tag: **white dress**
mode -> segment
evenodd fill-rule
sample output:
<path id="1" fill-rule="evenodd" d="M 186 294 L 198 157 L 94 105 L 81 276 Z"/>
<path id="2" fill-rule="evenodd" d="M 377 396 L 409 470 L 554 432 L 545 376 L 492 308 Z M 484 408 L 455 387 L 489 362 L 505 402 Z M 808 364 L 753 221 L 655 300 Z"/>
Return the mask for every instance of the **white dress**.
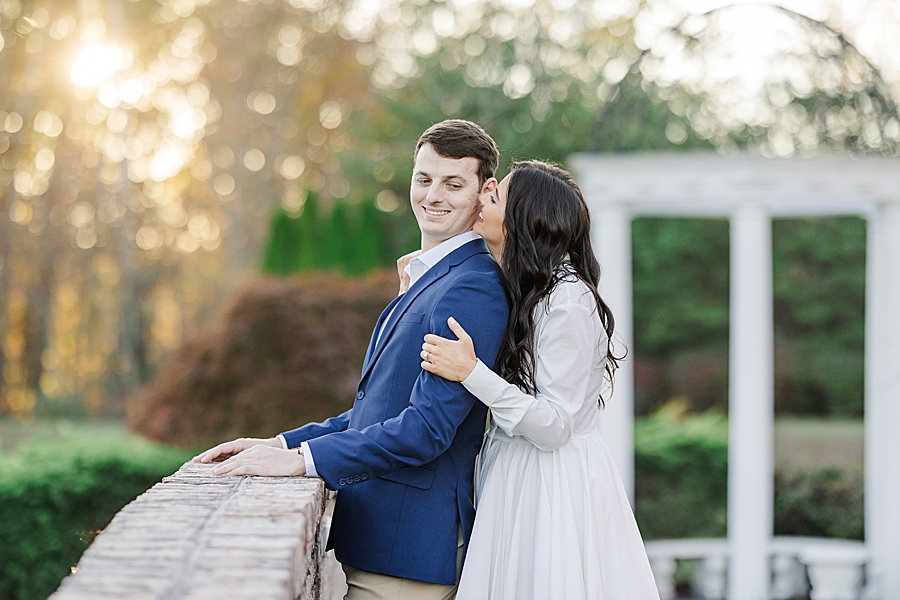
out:
<path id="1" fill-rule="evenodd" d="M 593 296 L 584 283 L 571 275 L 536 307 L 536 396 L 526 394 L 497 375 L 480 362 L 463 385 L 490 408 L 492 420 L 476 468 L 476 518 L 457 594 L 459 600 L 658 600 L 659 596 L 640 535 L 624 487 L 607 448 L 596 427 L 599 394 L 603 386 L 607 336 L 600 321 Z"/>

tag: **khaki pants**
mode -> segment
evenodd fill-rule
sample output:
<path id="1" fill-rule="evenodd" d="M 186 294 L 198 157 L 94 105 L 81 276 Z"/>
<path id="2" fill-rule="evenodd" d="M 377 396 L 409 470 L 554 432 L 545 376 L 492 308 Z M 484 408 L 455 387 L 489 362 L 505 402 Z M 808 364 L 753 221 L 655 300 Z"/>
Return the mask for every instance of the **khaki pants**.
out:
<path id="1" fill-rule="evenodd" d="M 346 575 L 348 590 L 343 600 L 454 600 L 456 593 L 457 585 L 445 585 L 430 583 L 378 574 L 360 570 L 344 565 L 343 569 Z M 457 564 L 457 575 L 459 572 L 462 558 L 463 542 L 461 529 L 459 533 Z"/>

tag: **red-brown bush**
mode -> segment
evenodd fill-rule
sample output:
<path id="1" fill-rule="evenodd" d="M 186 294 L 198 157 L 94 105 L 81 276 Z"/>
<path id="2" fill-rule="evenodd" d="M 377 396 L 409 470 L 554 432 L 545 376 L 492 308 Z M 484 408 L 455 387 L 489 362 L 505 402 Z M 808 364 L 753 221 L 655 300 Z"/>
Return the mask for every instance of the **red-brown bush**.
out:
<path id="1" fill-rule="evenodd" d="M 134 399 L 129 412 L 129 428 L 153 439 L 184 447 L 205 447 L 239 436 L 268 437 L 311 421 L 317 421 L 341 413 L 352 405 L 367 345 L 378 315 L 397 292 L 396 273 L 386 270 L 358 279 L 327 273 L 315 273 L 284 280 L 260 277 L 236 295 L 212 325 L 200 330 L 181 344 L 155 379 Z"/>

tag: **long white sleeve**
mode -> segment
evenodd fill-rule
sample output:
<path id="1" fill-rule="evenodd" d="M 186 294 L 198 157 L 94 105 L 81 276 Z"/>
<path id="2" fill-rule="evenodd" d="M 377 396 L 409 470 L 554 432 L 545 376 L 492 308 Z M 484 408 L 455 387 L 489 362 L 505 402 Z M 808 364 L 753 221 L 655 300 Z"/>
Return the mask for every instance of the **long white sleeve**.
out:
<path id="1" fill-rule="evenodd" d="M 556 305 L 551 302 L 549 312 L 540 320 L 535 349 L 537 395 L 528 395 L 493 372 L 479 360 L 474 370 L 463 383 L 466 388 L 489 408 L 496 423 L 506 434 L 523 436 L 542 451 L 552 451 L 567 443 L 573 434 L 573 423 L 575 415 L 584 409 L 586 402 L 591 402 L 593 382 L 592 372 L 598 368 L 597 361 L 601 330 L 596 312 L 582 303 L 567 302 Z"/>

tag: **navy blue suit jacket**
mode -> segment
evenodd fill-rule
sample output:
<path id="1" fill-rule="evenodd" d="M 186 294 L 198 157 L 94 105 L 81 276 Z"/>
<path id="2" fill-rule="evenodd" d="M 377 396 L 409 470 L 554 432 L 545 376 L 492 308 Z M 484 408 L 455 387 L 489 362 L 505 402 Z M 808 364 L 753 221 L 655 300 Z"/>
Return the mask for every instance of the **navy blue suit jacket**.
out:
<path id="1" fill-rule="evenodd" d="M 509 311 L 499 268 L 482 240 L 471 241 L 456 249 L 426 272 L 405 294 L 398 297 L 381 314 L 370 342 L 354 404 L 351 410 L 322 423 L 310 424 L 283 434 L 290 448 L 308 442 L 318 472 L 329 488 L 338 491 L 330 539 L 340 563 L 370 572 L 442 584 L 456 583 L 458 532 L 461 526 L 466 546 L 475 517 L 471 497 L 474 463 L 485 430 L 486 408 L 461 385 L 422 371 L 420 353 L 424 335 L 431 333 L 456 340 L 448 326 L 448 317 L 454 317 L 473 339 L 477 355 L 490 366 L 496 358 Z"/>

